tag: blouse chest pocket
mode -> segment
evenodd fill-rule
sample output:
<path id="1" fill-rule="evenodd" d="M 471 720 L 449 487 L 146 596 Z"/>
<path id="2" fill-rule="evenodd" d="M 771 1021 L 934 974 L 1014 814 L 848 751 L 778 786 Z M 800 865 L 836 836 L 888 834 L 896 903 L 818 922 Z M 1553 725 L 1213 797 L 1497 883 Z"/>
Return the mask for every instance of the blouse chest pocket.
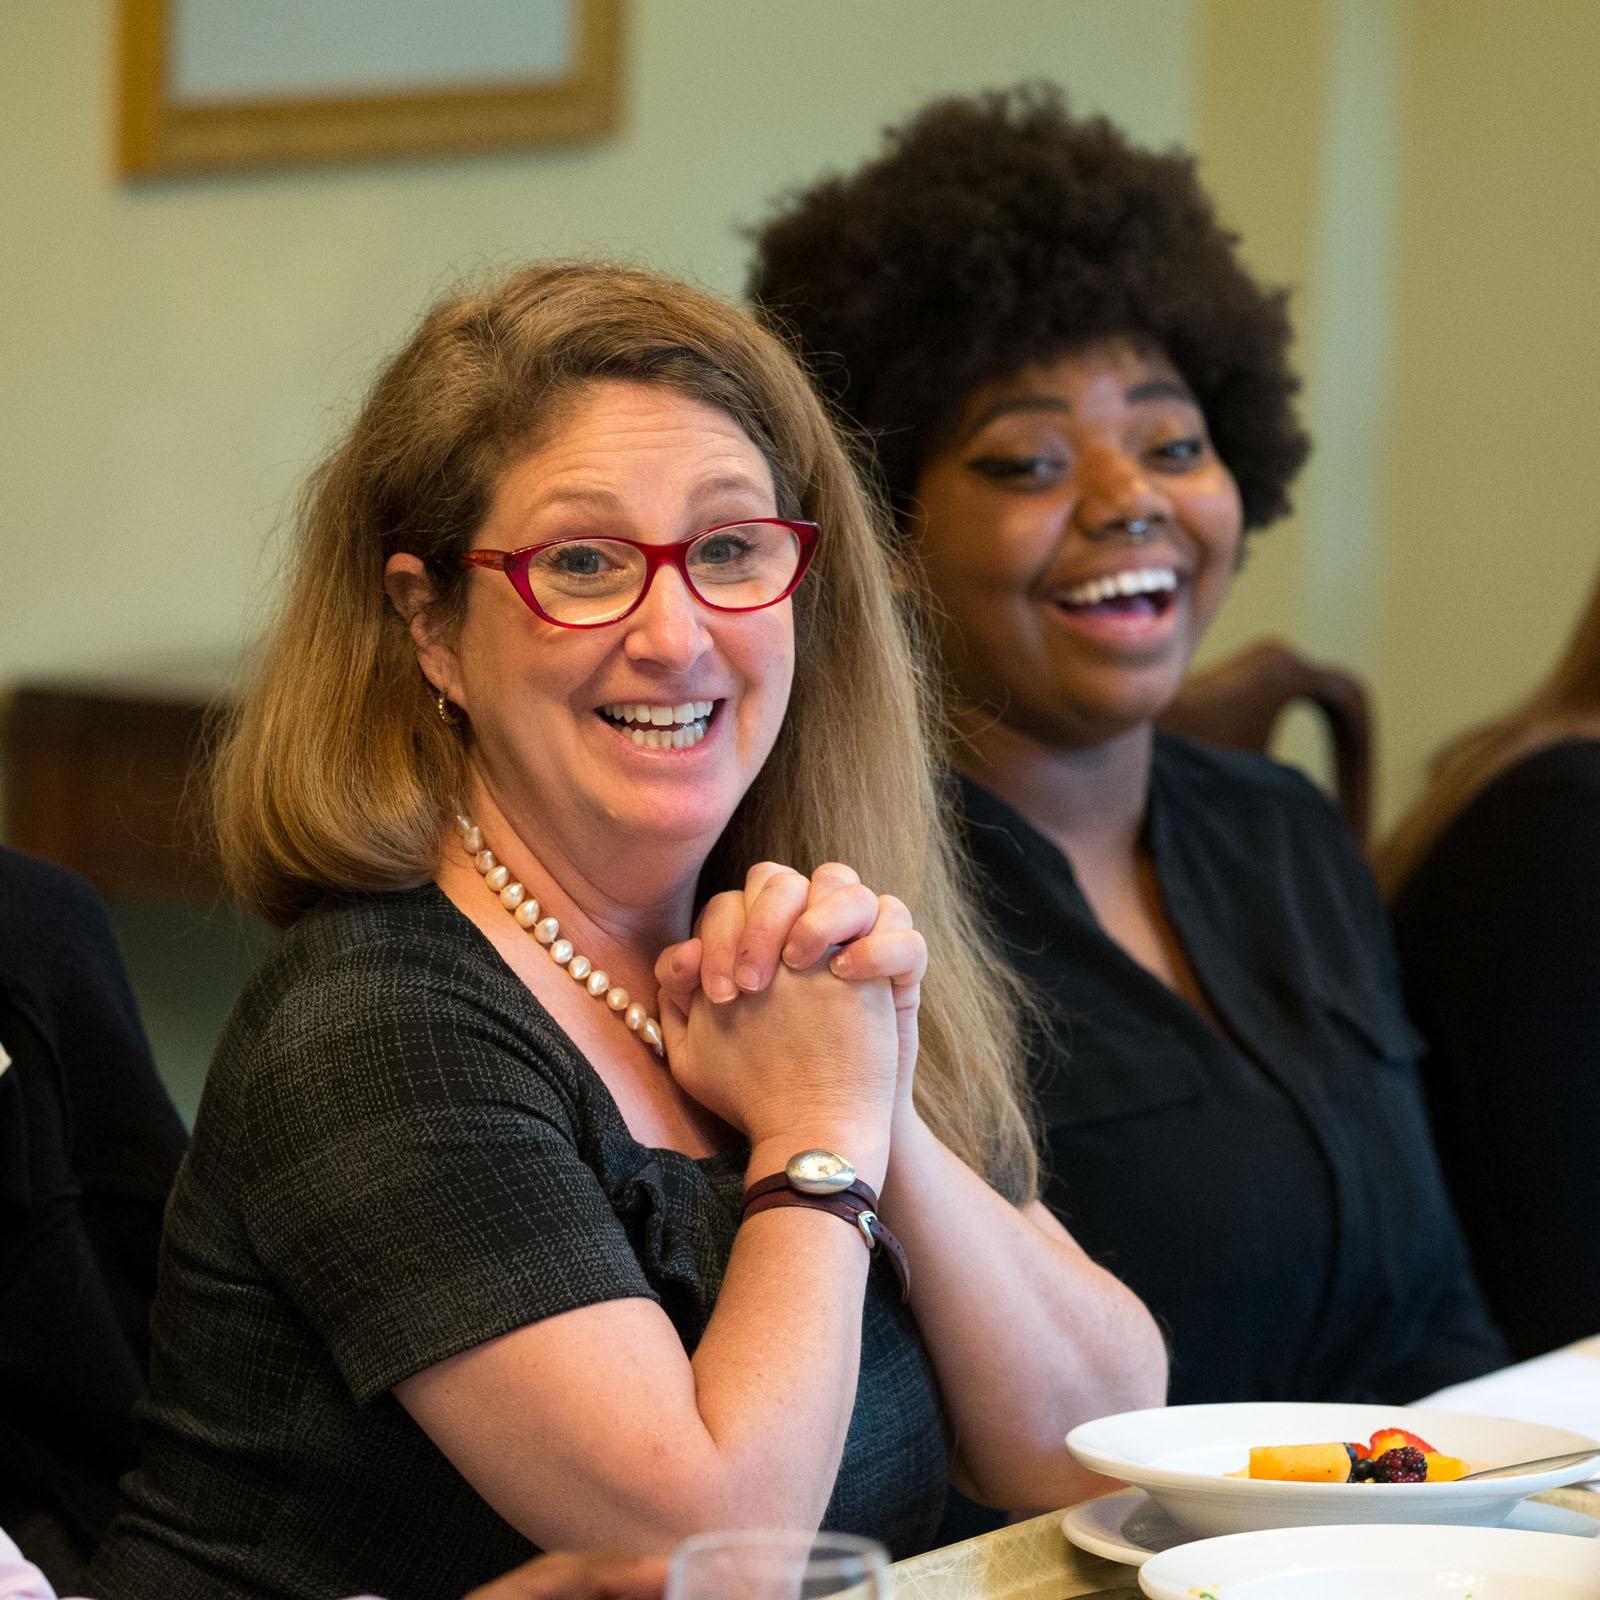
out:
<path id="1" fill-rule="evenodd" d="M 1361 1147 L 1380 1162 L 1412 1167 L 1435 1158 L 1417 1063 L 1426 1045 L 1406 1016 L 1398 996 L 1383 990 L 1323 990 L 1315 1000 L 1318 1072 L 1333 1115 L 1332 1126 L 1349 1131 Z"/>
<path id="2" fill-rule="evenodd" d="M 1378 986 L 1350 983 L 1326 982 L 1311 1001 L 1319 1026 L 1324 1030 L 1342 1063 L 1366 1058 L 1405 1072 L 1414 1067 L 1426 1049 L 1426 1041 L 1411 1023 L 1398 995 Z"/>

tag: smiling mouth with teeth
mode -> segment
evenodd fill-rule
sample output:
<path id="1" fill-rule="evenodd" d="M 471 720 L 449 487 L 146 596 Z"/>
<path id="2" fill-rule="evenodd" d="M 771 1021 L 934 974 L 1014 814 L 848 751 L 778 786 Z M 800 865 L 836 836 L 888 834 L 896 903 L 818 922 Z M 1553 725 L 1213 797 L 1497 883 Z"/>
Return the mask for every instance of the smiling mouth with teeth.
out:
<path id="1" fill-rule="evenodd" d="M 1052 597 L 1056 605 L 1069 613 L 1160 617 L 1172 606 L 1179 584 L 1177 573 L 1171 567 L 1152 567 L 1128 570 L 1090 579 L 1058 592 Z"/>
<path id="2" fill-rule="evenodd" d="M 596 714 L 639 747 L 652 749 L 686 749 L 698 744 L 705 736 L 720 701 L 696 701 L 670 705 L 655 705 L 644 703 L 616 703 L 597 708 Z"/>

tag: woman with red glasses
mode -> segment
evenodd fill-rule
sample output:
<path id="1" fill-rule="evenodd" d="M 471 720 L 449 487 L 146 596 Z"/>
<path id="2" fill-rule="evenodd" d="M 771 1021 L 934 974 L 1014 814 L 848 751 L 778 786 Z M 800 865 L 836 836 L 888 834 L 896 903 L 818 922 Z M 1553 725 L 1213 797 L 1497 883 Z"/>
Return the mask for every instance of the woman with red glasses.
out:
<path id="1" fill-rule="evenodd" d="M 533 269 L 433 310 L 312 483 L 292 590 L 220 760 L 217 809 L 223 851 L 241 896 L 288 927 L 222 1040 L 168 1218 L 144 1459 L 92 1579 L 103 1598 L 458 1594 L 539 1549 L 657 1551 L 702 1528 L 818 1526 L 873 1534 L 904 1555 L 929 1543 L 951 1481 L 997 1505 L 1058 1505 L 1088 1488 L 1059 1441 L 1080 1418 L 1160 1401 L 1165 1357 L 1149 1315 L 1039 1207 L 1008 991 L 957 888 L 928 770 L 935 742 L 870 511 L 821 407 L 781 346 L 728 306 L 646 274 L 575 265 Z"/>

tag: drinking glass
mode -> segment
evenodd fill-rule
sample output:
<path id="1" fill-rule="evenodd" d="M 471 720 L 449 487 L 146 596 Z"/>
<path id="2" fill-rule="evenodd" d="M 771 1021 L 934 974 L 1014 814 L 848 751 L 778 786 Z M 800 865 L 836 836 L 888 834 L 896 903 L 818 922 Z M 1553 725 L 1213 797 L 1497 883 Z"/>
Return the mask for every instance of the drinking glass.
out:
<path id="1" fill-rule="evenodd" d="M 742 1530 L 695 1535 L 678 1546 L 670 1561 L 664 1600 L 829 1600 L 892 1600 L 892 1582 L 886 1549 L 871 1539 L 839 1534 Z"/>

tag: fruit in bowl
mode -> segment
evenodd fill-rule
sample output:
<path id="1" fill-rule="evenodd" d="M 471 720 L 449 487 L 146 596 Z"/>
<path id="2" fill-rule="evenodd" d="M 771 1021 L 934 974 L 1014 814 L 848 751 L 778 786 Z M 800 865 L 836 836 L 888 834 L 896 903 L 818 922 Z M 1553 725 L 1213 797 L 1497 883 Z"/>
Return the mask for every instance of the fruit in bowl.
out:
<path id="1" fill-rule="evenodd" d="M 1420 1436 L 1403 1429 L 1385 1427 L 1374 1431 L 1368 1443 L 1340 1442 L 1251 1447 L 1247 1468 L 1228 1476 L 1285 1481 L 1324 1483 L 1377 1483 L 1448 1482 L 1461 1478 L 1469 1469 L 1466 1461 L 1441 1453 Z"/>
<path id="2" fill-rule="evenodd" d="M 1600 1443 L 1562 1428 L 1470 1414 L 1349 1403 L 1238 1402 L 1150 1409 L 1081 1422 L 1067 1439 L 1068 1450 L 1082 1465 L 1145 1491 L 1158 1508 L 1187 1531 L 1201 1537 L 1271 1527 L 1379 1523 L 1502 1524 L 1529 1495 L 1595 1476 Z M 1385 1472 L 1409 1467 L 1412 1475 L 1398 1483 L 1379 1482 L 1378 1464 L 1391 1450 L 1418 1451 L 1426 1467 L 1428 1454 L 1458 1456 L 1467 1471 L 1500 1463 L 1534 1462 L 1570 1451 L 1582 1453 L 1569 1465 L 1488 1478 L 1447 1477 L 1443 1470 L 1418 1478 L 1412 1458 L 1390 1459 Z M 1320 1472 L 1298 1478 L 1251 1478 L 1248 1464 L 1251 1449 L 1319 1441 Z M 1372 1486 L 1352 1487 L 1370 1469 Z"/>

